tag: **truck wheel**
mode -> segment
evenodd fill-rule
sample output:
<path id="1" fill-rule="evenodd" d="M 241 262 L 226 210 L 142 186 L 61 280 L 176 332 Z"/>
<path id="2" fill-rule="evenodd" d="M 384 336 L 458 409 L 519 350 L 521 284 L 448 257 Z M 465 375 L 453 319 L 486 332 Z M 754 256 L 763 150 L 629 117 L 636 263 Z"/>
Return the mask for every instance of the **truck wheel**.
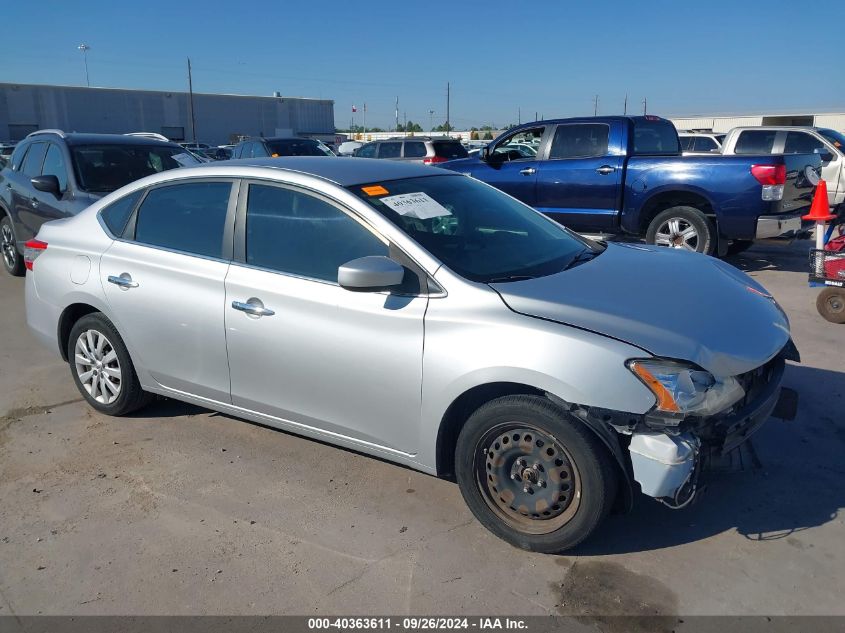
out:
<path id="1" fill-rule="evenodd" d="M 733 240 L 729 245 L 727 249 L 727 255 L 729 256 L 736 255 L 745 251 L 752 246 L 754 242 L 751 240 Z"/>
<path id="2" fill-rule="evenodd" d="M 480 407 L 469 419 L 461 431 L 456 446 L 456 477 L 465 501 L 479 522 L 496 535 L 515 546 L 534 552 L 553 553 L 572 548 L 590 535 L 608 513 L 614 500 L 618 483 L 616 470 L 605 448 L 589 429 L 558 406 L 543 397 L 522 395 L 497 398 Z"/>
<path id="3" fill-rule="evenodd" d="M 832 287 L 829 287 L 822 290 L 817 299 L 816 304 L 818 311 L 827 321 L 838 324 L 845 324 L 845 289 Z"/>
<path id="4" fill-rule="evenodd" d="M 665 210 L 656 215 L 649 225 L 646 234 L 646 243 L 688 250 L 712 255 L 716 248 L 716 233 L 712 222 L 699 210 L 693 207 L 685 206 L 677 206 Z"/>
<path id="5" fill-rule="evenodd" d="M 8 273 L 14 276 L 22 276 L 25 271 L 23 259 L 17 249 L 16 242 L 10 218 L 4 214 L 0 220 L 0 251 L 4 268 Z"/>

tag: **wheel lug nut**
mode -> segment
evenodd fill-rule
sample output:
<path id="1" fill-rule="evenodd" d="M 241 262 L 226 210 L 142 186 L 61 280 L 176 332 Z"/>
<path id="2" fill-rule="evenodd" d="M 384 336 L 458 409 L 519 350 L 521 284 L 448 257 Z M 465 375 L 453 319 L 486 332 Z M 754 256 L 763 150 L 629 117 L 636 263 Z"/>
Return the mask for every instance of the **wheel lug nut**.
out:
<path id="1" fill-rule="evenodd" d="M 543 480 L 539 480 L 538 483 L 538 484 L 541 488 L 545 488 L 546 484 L 547 483 Z"/>
<path id="2" fill-rule="evenodd" d="M 515 480 L 519 480 L 520 478 L 520 476 L 516 473 L 512 473 L 511 476 L 512 479 Z"/>

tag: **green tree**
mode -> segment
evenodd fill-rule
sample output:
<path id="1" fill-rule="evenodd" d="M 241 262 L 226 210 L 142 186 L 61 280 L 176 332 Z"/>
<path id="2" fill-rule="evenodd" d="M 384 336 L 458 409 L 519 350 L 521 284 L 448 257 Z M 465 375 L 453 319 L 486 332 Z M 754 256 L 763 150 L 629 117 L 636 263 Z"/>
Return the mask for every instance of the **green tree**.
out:
<path id="1" fill-rule="evenodd" d="M 491 131 L 486 131 L 483 137 L 483 140 L 493 140 L 493 136 Z"/>

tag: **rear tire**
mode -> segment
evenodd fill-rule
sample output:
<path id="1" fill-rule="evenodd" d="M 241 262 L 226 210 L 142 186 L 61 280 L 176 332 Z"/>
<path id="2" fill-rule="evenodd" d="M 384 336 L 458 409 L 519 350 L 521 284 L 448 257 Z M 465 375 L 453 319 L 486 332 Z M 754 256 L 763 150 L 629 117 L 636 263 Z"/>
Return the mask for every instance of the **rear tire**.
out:
<path id="1" fill-rule="evenodd" d="M 22 276 L 26 273 L 23 258 L 17 248 L 14 232 L 10 218 L 4 214 L 0 220 L 0 259 L 2 259 L 4 269 L 12 276 Z"/>
<path id="2" fill-rule="evenodd" d="M 538 396 L 519 395 L 502 397 L 488 402 L 472 414 L 460 432 L 456 448 L 456 477 L 465 501 L 479 522 L 496 535 L 517 547 L 534 552 L 555 553 L 574 547 L 588 537 L 607 515 L 614 501 L 618 483 L 616 470 L 605 448 L 590 430 L 560 407 L 546 399 Z"/>
<path id="3" fill-rule="evenodd" d="M 711 220 L 704 215 L 699 209 L 688 206 L 675 206 L 658 213 L 650 223 L 646 233 L 646 242 L 649 244 L 689 250 L 710 255 L 714 253 L 717 247 L 716 230 Z"/>
<path id="4" fill-rule="evenodd" d="M 845 323 L 845 289 L 832 287 L 827 287 L 821 291 L 817 298 L 816 305 L 819 312 L 826 320 L 832 323 L 841 324 Z"/>
<path id="5" fill-rule="evenodd" d="M 71 329 L 67 345 L 69 363 L 75 384 L 88 403 L 99 412 L 113 416 L 123 416 L 142 408 L 154 398 L 142 389 L 127 349 L 115 327 L 102 313 L 94 312 L 81 317 Z"/>

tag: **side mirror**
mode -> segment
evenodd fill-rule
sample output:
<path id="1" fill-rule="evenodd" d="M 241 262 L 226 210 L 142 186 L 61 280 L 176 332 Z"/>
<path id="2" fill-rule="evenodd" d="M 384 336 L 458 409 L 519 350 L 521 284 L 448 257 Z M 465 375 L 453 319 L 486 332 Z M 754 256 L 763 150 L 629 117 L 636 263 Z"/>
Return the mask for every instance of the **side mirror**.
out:
<path id="1" fill-rule="evenodd" d="M 400 285 L 404 279 L 405 269 L 398 263 L 384 256 L 368 256 L 349 261 L 338 268 L 338 282 L 340 286 L 350 291 L 367 292 L 376 292 Z"/>
<path id="2" fill-rule="evenodd" d="M 44 192 L 53 194 L 58 200 L 62 195 L 58 179 L 55 175 L 42 175 L 31 178 L 31 183 L 35 189 Z"/>

